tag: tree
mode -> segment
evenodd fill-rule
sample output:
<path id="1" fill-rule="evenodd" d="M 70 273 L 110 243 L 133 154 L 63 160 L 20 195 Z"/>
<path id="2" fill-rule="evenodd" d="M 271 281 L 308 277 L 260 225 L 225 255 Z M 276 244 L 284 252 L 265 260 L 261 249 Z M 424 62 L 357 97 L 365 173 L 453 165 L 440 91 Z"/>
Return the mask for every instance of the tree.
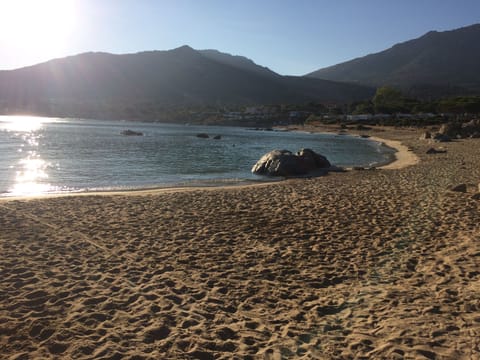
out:
<path id="1" fill-rule="evenodd" d="M 360 102 L 355 104 L 351 113 L 355 115 L 362 114 L 372 114 L 376 111 L 375 110 L 373 103 L 370 101 L 363 101 L 365 102 Z"/>
<path id="2" fill-rule="evenodd" d="M 447 98 L 439 101 L 438 108 L 438 112 L 451 113 L 480 113 L 480 97 L 476 96 L 464 96 L 462 97 Z"/>
<path id="3" fill-rule="evenodd" d="M 408 111 L 406 104 L 406 100 L 401 92 L 391 87 L 385 86 L 377 89 L 376 93 L 372 100 L 376 113 L 383 113 L 392 114 L 397 112 L 401 112 Z"/>

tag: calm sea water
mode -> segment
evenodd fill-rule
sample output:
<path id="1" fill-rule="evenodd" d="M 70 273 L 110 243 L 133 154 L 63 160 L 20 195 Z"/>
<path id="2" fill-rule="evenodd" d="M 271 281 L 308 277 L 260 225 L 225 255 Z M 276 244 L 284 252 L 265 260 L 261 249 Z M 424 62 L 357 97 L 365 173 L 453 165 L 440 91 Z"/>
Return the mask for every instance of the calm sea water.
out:
<path id="1" fill-rule="evenodd" d="M 340 166 L 365 166 L 387 161 L 392 158 L 393 150 L 364 139 L 345 136 L 288 132 L 255 131 L 243 128 L 202 126 L 191 126 L 147 123 L 99 121 L 91 120 L 1 116 L 0 121 L 0 196 L 23 196 L 46 193 L 144 188 L 165 186 L 226 184 L 247 181 L 263 181 L 267 178 L 251 174 L 250 169 L 262 155 L 274 149 L 285 149 L 296 151 L 302 148 L 310 148 L 326 156 L 334 164 Z M 130 129 L 142 132 L 145 136 L 123 136 L 120 131 Z M 221 135 L 221 140 L 197 138 L 197 133 L 207 133 L 212 136 Z"/>

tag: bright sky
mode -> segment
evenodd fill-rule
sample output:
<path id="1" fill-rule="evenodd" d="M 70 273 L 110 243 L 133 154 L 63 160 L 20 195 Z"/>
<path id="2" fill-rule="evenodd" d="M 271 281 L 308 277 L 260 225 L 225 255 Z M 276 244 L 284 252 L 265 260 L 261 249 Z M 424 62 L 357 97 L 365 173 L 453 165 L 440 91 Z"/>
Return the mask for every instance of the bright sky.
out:
<path id="1" fill-rule="evenodd" d="M 480 0 L 0 0 L 0 69 L 11 69 L 35 64 L 55 58 L 91 51 L 101 51 L 115 53 L 131 53 L 148 50 L 166 50 L 185 45 L 198 49 L 215 49 L 232 54 L 244 56 L 283 75 L 302 75 L 320 68 L 386 49 L 397 43 L 418 37 L 431 30 L 444 31 L 480 22 Z"/>

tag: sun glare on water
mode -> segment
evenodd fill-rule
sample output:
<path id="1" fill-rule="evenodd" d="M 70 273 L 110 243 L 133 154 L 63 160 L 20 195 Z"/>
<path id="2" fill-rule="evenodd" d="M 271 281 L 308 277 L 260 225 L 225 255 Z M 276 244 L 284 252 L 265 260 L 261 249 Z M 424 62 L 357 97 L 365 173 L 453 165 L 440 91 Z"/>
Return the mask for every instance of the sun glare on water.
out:
<path id="1" fill-rule="evenodd" d="M 36 131 L 42 128 L 43 124 L 48 122 L 52 122 L 52 119 L 32 116 L 0 116 L 0 129 L 3 128 L 8 131 L 21 132 L 31 132 Z"/>
<path id="2" fill-rule="evenodd" d="M 26 50 L 38 51 L 40 50 L 45 53 L 54 53 L 61 50 L 66 44 L 69 36 L 74 26 L 76 17 L 75 0 L 0 0 L 0 24 L 1 38 L 2 42 Z"/>
<path id="3" fill-rule="evenodd" d="M 53 165 L 41 158 L 40 151 L 41 131 L 45 124 L 59 121 L 59 119 L 55 119 L 30 116 L 0 116 L 0 131 L 5 131 L 11 134 L 10 136 L 21 139 L 21 145 L 18 149 L 19 159 L 12 167 L 15 172 L 15 180 L 12 186 L 8 191 L 10 196 L 27 196 L 44 194 L 55 190 L 48 182 L 48 173 Z"/>

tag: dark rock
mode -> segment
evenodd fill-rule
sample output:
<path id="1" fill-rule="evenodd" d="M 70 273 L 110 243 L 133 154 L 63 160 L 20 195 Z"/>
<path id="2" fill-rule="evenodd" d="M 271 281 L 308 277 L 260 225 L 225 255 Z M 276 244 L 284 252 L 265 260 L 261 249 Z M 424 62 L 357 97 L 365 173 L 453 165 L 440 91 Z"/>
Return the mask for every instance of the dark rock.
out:
<path id="1" fill-rule="evenodd" d="M 438 150 L 434 148 L 429 148 L 426 152 L 426 154 L 434 154 L 445 153 L 448 151 L 446 150 Z"/>
<path id="2" fill-rule="evenodd" d="M 470 121 L 461 125 L 461 132 L 464 137 L 467 137 L 476 138 L 480 137 L 480 119 L 474 119 Z"/>
<path id="3" fill-rule="evenodd" d="M 455 192 L 459 192 L 466 193 L 467 189 L 467 188 L 466 184 L 458 184 L 460 185 L 453 186 L 450 190 Z"/>
<path id="4" fill-rule="evenodd" d="M 323 156 L 309 149 L 301 149 L 296 155 L 287 150 L 274 150 L 264 155 L 252 168 L 252 172 L 256 174 L 272 176 L 293 176 L 304 175 L 319 169 L 327 169 L 331 167 L 330 162 Z"/>
<path id="5" fill-rule="evenodd" d="M 302 149 L 295 154 L 313 167 L 318 168 L 327 168 L 331 166 L 331 164 L 327 159 L 326 157 L 317 153 L 310 149 Z"/>
<path id="6" fill-rule="evenodd" d="M 439 130 L 439 134 L 446 135 L 451 138 L 455 138 L 459 139 L 463 138 L 476 137 L 480 136 L 480 119 L 474 119 L 465 123 L 453 122 L 442 125 Z"/>
<path id="7" fill-rule="evenodd" d="M 196 136 L 199 138 L 209 138 L 209 135 L 205 133 L 198 133 Z"/>
<path id="8" fill-rule="evenodd" d="M 302 173 L 298 169 L 298 160 L 296 156 L 291 152 L 287 150 L 275 150 L 266 154 L 256 163 L 252 169 L 253 173 L 266 175 L 273 176 L 281 176 L 298 175 Z"/>
<path id="9" fill-rule="evenodd" d="M 455 123 L 452 122 L 441 125 L 441 126 L 438 132 L 438 133 L 442 135 L 446 135 L 450 137 L 455 137 L 462 132 L 462 125 L 459 123 Z"/>
<path id="10" fill-rule="evenodd" d="M 352 169 L 358 171 L 362 171 L 366 169 L 363 167 L 358 166 L 354 166 Z"/>
<path id="11" fill-rule="evenodd" d="M 451 137 L 445 134 L 438 133 L 433 136 L 433 139 L 438 142 L 449 142 L 451 141 Z"/>
<path id="12" fill-rule="evenodd" d="M 480 200 L 480 193 L 476 193 L 472 195 L 471 198 L 474 200 Z"/>
<path id="13" fill-rule="evenodd" d="M 212 138 L 215 140 L 220 140 L 221 139 L 221 135 L 217 135 Z"/>
<path id="14" fill-rule="evenodd" d="M 359 136 L 362 138 L 370 138 L 370 135 L 363 134 Z"/>
<path id="15" fill-rule="evenodd" d="M 365 126 L 361 124 L 357 125 L 355 128 L 356 130 L 365 131 L 370 130 L 373 128 L 366 126 Z"/>
<path id="16" fill-rule="evenodd" d="M 121 135 L 130 136 L 143 136 L 143 134 L 144 133 L 135 131 L 129 129 L 121 131 Z"/>

